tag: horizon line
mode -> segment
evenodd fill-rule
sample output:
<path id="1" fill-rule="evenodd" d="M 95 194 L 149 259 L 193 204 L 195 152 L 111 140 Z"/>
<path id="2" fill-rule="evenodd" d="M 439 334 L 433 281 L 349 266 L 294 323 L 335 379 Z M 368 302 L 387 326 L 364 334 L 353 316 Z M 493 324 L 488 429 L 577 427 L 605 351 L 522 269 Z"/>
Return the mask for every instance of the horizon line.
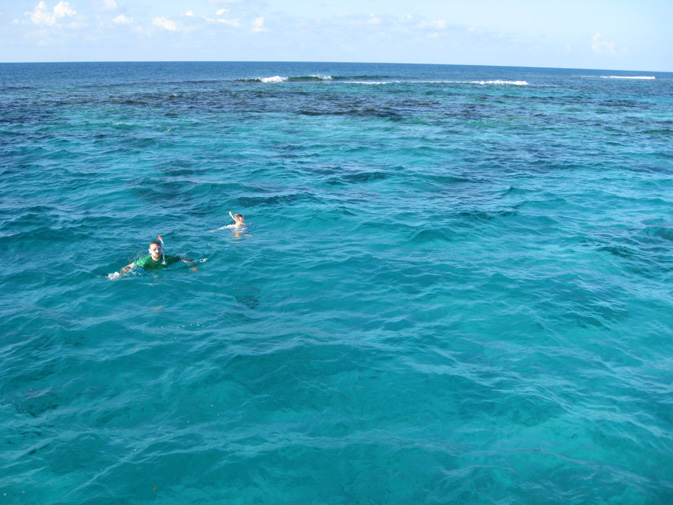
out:
<path id="1" fill-rule="evenodd" d="M 673 73 L 673 71 L 664 71 L 600 68 L 564 67 L 531 66 L 527 65 L 496 65 L 474 64 L 439 63 L 399 62 L 370 62 L 336 61 L 292 60 L 79 60 L 73 61 L 0 61 L 0 65 L 47 64 L 90 64 L 113 63 L 136 63 L 140 64 L 145 63 L 264 63 L 268 64 L 281 63 L 331 64 L 370 65 L 396 65 L 441 66 L 483 67 L 504 68 L 537 69 L 576 70 L 599 71 L 632 72 L 664 73 Z"/>

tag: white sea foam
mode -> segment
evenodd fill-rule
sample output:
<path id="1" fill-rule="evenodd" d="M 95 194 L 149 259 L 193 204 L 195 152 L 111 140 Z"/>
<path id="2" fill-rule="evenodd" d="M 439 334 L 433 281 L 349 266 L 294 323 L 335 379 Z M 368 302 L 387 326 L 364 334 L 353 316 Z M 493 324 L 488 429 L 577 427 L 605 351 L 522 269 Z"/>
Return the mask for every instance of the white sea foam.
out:
<path id="1" fill-rule="evenodd" d="M 495 80 L 467 81 L 442 80 L 436 80 L 432 81 L 415 81 L 418 82 L 433 84 L 467 84 L 490 85 L 508 85 L 527 86 L 530 84 L 526 81 L 517 81 L 499 80 Z"/>
<path id="2" fill-rule="evenodd" d="M 530 84 L 526 81 L 518 81 L 496 80 L 490 80 L 488 81 L 470 81 L 469 84 L 492 85 L 510 85 L 523 86 L 527 86 Z"/>
<path id="3" fill-rule="evenodd" d="M 442 80 L 420 81 L 402 81 L 397 80 L 393 81 L 343 81 L 344 83 L 351 84 L 384 85 L 382 84 L 399 84 L 405 82 L 419 84 L 467 84 L 490 85 L 506 85 L 527 86 L 530 84 L 526 81 L 512 81 L 500 80 L 478 81 L 464 81 Z"/>
<path id="4" fill-rule="evenodd" d="M 287 77 L 275 76 L 271 76 L 273 77 L 269 77 L 261 78 L 260 81 L 266 83 L 273 83 L 284 82 L 288 80 L 288 78 Z"/>
<path id="5" fill-rule="evenodd" d="M 601 76 L 601 78 L 608 79 L 623 79 L 642 80 L 654 80 L 657 78 L 654 76 Z"/>
<path id="6" fill-rule="evenodd" d="M 298 76 L 288 77 L 276 76 L 260 78 L 258 80 L 264 83 L 276 83 L 290 81 L 299 81 L 308 80 L 306 81 L 315 80 L 328 81 L 332 80 L 332 76 L 328 75 L 322 75 L 313 74 L 306 76 Z"/>
<path id="7" fill-rule="evenodd" d="M 434 80 L 430 81 L 413 81 L 418 82 L 432 84 L 467 84 L 490 85 L 508 85 L 527 86 L 530 84 L 526 81 L 519 81 L 497 80 L 464 81 L 446 80 Z"/>

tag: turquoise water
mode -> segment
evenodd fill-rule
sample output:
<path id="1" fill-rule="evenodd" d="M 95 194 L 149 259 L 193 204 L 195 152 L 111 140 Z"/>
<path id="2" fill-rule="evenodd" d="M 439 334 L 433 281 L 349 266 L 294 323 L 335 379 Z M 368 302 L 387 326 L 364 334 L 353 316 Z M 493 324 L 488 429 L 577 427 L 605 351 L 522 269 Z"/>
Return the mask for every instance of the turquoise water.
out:
<path id="1" fill-rule="evenodd" d="M 4 267 L 0 273 L 0 432 L 0 503 L 35 504 L 669 504 L 673 492 L 673 74 L 578 70 L 405 65 L 254 63 L 0 64 L 0 252 Z M 107 276 L 144 255 L 157 234 L 166 242 L 166 253 L 193 257 L 200 271 L 179 264 L 158 272 L 134 272 L 112 281 Z M 250 226 L 243 234 L 219 227 L 233 223 L 227 212 L 242 212 Z"/>

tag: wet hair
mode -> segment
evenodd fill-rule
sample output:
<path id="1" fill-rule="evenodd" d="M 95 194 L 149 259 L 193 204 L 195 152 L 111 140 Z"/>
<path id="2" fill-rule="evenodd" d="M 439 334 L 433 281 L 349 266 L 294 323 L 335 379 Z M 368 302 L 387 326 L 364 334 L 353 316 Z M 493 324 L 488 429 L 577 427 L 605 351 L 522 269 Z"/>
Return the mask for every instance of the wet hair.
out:
<path id="1" fill-rule="evenodd" d="M 234 218 L 240 219 L 244 219 L 243 215 L 239 213 L 238 213 L 234 215 Z"/>
<path id="2" fill-rule="evenodd" d="M 156 245 L 163 248 L 161 243 L 159 241 L 155 240 L 151 242 L 150 242 L 149 246 L 151 247 L 152 245 Z"/>

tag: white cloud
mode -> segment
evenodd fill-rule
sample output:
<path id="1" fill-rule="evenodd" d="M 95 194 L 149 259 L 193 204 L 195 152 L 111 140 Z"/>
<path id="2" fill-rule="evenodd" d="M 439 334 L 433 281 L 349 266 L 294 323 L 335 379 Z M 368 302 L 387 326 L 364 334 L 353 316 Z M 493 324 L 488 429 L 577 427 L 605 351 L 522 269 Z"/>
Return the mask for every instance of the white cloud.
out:
<path id="1" fill-rule="evenodd" d="M 72 16 L 76 14 L 76 11 L 70 9 L 68 2 L 60 1 L 54 8 L 54 13 L 55 17 L 59 18 L 67 16 Z"/>
<path id="2" fill-rule="evenodd" d="M 223 17 L 219 17 L 215 19 L 207 17 L 203 17 L 204 20 L 209 23 L 219 23 L 235 27 L 241 27 L 240 23 L 238 19 L 228 19 Z M 215 14 L 218 16 L 222 16 L 228 13 L 230 9 L 224 8 L 217 10 Z"/>
<path id="3" fill-rule="evenodd" d="M 152 24 L 168 31 L 177 31 L 177 26 L 175 22 L 164 17 L 156 17 L 152 19 Z"/>
<path id="4" fill-rule="evenodd" d="M 445 30 L 448 26 L 447 21 L 442 19 L 438 19 L 430 22 L 423 21 L 417 25 L 419 28 L 424 29 Z"/>
<path id="5" fill-rule="evenodd" d="M 51 13 L 48 10 L 44 0 L 40 0 L 40 1 L 33 11 L 29 11 L 25 12 L 25 15 L 29 16 L 31 21 L 38 26 L 52 26 L 56 24 L 59 19 L 68 16 L 73 16 L 76 14 L 76 10 L 71 9 L 68 3 L 62 0 L 56 5 Z"/>
<path id="6" fill-rule="evenodd" d="M 374 13 L 370 13 L 368 17 L 366 17 L 363 15 L 351 15 L 339 14 L 335 17 L 347 20 L 348 24 L 355 26 L 370 25 L 379 25 L 383 24 L 384 20 L 380 17 L 376 16 Z"/>
<path id="7" fill-rule="evenodd" d="M 600 33 L 596 33 L 592 40 L 591 47 L 593 52 L 598 55 L 605 54 L 615 54 L 615 47 L 614 43 L 602 40 L 602 36 Z"/>
<path id="8" fill-rule="evenodd" d="M 263 17 L 259 17 L 254 20 L 252 24 L 253 25 L 252 30 L 254 32 L 258 32 L 267 31 L 267 29 L 263 27 L 264 21 Z"/>
<path id="9" fill-rule="evenodd" d="M 241 27 L 240 23 L 238 19 L 233 19 L 231 20 L 223 18 L 220 18 L 216 20 L 219 24 L 220 23 L 236 27 Z"/>
<path id="10" fill-rule="evenodd" d="M 133 21 L 133 19 L 127 17 L 123 14 L 122 14 L 118 16 L 112 21 L 116 24 L 125 24 L 130 25 Z"/>
<path id="11" fill-rule="evenodd" d="M 115 0 L 103 0 L 103 8 L 104 10 L 113 11 L 118 9 L 118 6 Z"/>
<path id="12" fill-rule="evenodd" d="M 194 15 L 194 11 L 190 10 L 185 13 L 185 16 L 189 17 L 193 17 Z"/>

